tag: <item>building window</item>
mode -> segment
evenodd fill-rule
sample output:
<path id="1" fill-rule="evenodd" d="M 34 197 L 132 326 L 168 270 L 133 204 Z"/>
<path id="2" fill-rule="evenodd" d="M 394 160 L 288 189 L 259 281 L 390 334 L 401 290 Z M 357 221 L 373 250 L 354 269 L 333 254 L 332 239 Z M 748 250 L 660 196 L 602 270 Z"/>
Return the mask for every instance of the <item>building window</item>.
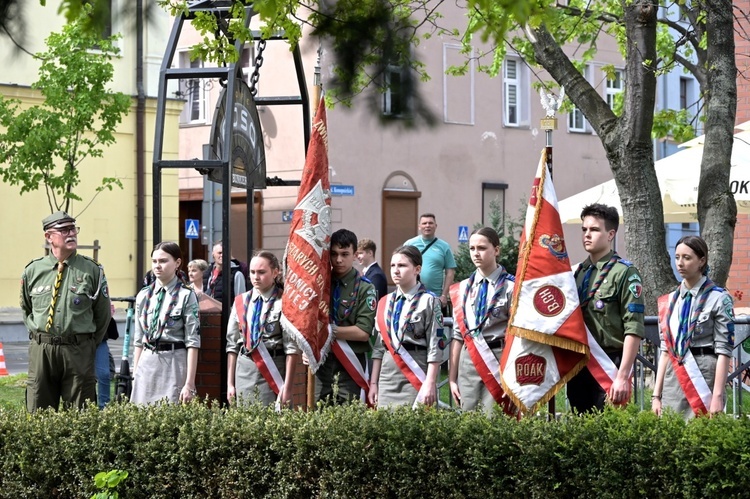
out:
<path id="1" fill-rule="evenodd" d="M 384 73 L 384 90 L 382 105 L 382 111 L 384 115 L 394 117 L 403 117 L 408 115 L 408 103 L 406 94 L 405 81 L 406 77 L 404 68 L 396 65 L 389 65 Z"/>
<path id="2" fill-rule="evenodd" d="M 444 122 L 452 124 L 474 125 L 474 88 L 475 56 L 473 46 L 469 54 L 462 53 L 462 45 L 443 43 L 443 100 Z M 461 67 L 466 65 L 466 73 L 462 75 L 449 75 L 449 67 Z"/>
<path id="3" fill-rule="evenodd" d="M 504 124 L 507 126 L 518 126 L 519 122 L 518 103 L 519 80 L 517 68 L 518 62 L 512 58 L 505 61 L 504 70 Z"/>
<path id="4" fill-rule="evenodd" d="M 182 124 L 206 123 L 206 91 L 203 80 L 199 78 L 180 79 L 180 94 L 186 101 L 180 120 Z M 199 60 L 190 60 L 190 56 L 188 52 L 180 52 L 180 67 L 187 68 L 199 68 L 203 67 L 203 61 Z"/>
<path id="5" fill-rule="evenodd" d="M 575 107 L 569 114 L 568 127 L 569 132 L 581 133 L 585 133 L 589 132 L 589 125 L 582 112 L 579 108 Z M 586 80 L 590 82 L 590 76 L 591 70 L 589 65 L 586 65 L 583 70 L 583 75 Z"/>
<path id="6" fill-rule="evenodd" d="M 482 221 L 485 226 L 492 226 L 496 224 L 501 227 L 505 224 L 505 195 L 508 188 L 508 184 L 502 183 L 482 182 Z M 499 220 L 492 219 L 499 216 Z"/>
<path id="7" fill-rule="evenodd" d="M 529 86 L 528 81 L 527 68 L 519 58 L 509 57 L 505 59 L 503 66 L 503 122 L 504 126 L 512 127 L 525 126 L 529 125 L 529 99 L 528 90 Z"/>
<path id="8" fill-rule="evenodd" d="M 622 93 L 623 89 L 623 72 L 620 70 L 615 70 L 613 75 L 613 79 L 607 78 L 606 81 L 606 101 L 610 108 L 614 110 L 615 103 L 615 99 L 616 95 Z"/>

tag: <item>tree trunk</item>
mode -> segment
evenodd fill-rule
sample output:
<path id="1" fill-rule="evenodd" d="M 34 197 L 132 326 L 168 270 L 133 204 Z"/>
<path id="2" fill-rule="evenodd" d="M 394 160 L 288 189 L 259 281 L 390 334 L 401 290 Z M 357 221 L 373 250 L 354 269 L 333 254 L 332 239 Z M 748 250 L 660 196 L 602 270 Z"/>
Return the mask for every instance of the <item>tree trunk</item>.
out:
<path id="1" fill-rule="evenodd" d="M 622 116 L 616 117 L 601 96 L 575 68 L 551 35 L 543 26 L 534 32 L 536 39 L 533 43 L 537 62 L 542 65 L 559 84 L 565 87 L 566 93 L 583 113 L 602 141 L 617 185 L 623 210 L 622 217 L 627 228 L 625 239 L 629 255 L 641 272 L 648 314 L 656 314 L 656 298 L 674 288 L 676 282 L 670 264 L 663 221 L 663 207 L 654 165 L 651 133 L 656 91 L 656 79 L 653 67 L 656 61 L 656 18 L 658 6 L 654 0 L 623 1 L 624 16 L 628 40 L 626 60 L 625 98 Z"/>
<path id="2" fill-rule="evenodd" d="M 706 0 L 704 6 L 706 10 L 706 27 L 708 43 L 707 60 L 708 86 L 703 89 L 706 102 L 706 132 L 698 193 L 698 217 L 702 235 L 708 245 L 712 279 L 721 286 L 725 285 L 731 264 L 733 251 L 733 241 L 737 210 L 735 201 L 730 189 L 730 169 L 737 98 L 736 79 L 737 71 L 735 57 L 732 2 L 727 0 Z"/>

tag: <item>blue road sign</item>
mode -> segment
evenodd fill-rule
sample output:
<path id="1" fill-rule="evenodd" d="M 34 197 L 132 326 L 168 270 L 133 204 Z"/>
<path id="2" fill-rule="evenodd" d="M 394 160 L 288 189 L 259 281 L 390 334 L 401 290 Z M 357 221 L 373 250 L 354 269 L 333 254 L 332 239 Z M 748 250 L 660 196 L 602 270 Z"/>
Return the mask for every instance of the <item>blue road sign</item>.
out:
<path id="1" fill-rule="evenodd" d="M 330 191 L 331 195 L 340 196 L 355 196 L 355 190 L 353 185 L 343 185 L 335 184 L 331 185 L 331 189 Z"/>
<path id="2" fill-rule="evenodd" d="M 197 219 L 185 219 L 185 237 L 188 239 L 199 239 L 200 235 L 199 226 L 200 228 L 200 221 Z"/>
<path id="3" fill-rule="evenodd" d="M 469 230 L 468 226 L 459 226 L 458 229 L 458 242 L 461 243 L 468 243 L 469 241 Z"/>

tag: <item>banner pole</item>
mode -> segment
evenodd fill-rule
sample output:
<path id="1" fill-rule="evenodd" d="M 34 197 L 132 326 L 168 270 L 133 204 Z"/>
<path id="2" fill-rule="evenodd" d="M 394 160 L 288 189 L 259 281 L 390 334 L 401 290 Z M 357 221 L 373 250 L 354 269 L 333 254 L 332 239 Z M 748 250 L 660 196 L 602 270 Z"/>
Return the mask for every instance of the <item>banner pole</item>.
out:
<path id="1" fill-rule="evenodd" d="M 545 146 L 546 166 L 551 182 L 553 179 L 553 148 L 552 135 L 553 131 L 557 129 L 557 119 L 555 115 L 561 104 L 564 98 L 564 89 L 562 86 L 560 96 L 556 98 L 553 94 L 546 92 L 543 87 L 540 91 L 541 103 L 546 113 L 545 117 L 541 120 L 540 127 L 545 131 L 546 141 Z M 552 421 L 556 419 L 556 397 L 553 396 L 548 403 L 548 420 Z"/>
<path id="2" fill-rule="evenodd" d="M 319 47 L 318 54 L 317 63 L 314 70 L 314 80 L 312 106 L 312 117 L 316 116 L 317 110 L 320 102 L 322 91 L 321 70 L 320 63 L 321 47 Z M 308 364 L 307 373 L 307 411 L 314 409 L 315 405 L 315 376 Z M 311 127 L 313 123 L 309 123 L 305 125 Z"/>

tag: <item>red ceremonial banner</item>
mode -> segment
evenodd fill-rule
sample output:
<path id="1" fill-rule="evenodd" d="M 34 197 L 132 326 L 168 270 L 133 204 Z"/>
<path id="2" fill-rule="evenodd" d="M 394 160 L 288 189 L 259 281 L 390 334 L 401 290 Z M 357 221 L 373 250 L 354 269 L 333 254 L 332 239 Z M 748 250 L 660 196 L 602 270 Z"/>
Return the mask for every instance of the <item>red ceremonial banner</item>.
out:
<path id="1" fill-rule="evenodd" d="M 554 396 L 566 383 L 587 364 L 590 353 L 586 329 L 579 302 L 577 290 L 566 247 L 553 184 L 547 172 L 546 155 L 543 151 L 532 188 L 522 236 L 510 319 L 500 367 L 502 387 L 522 413 L 531 413 Z"/>
<path id="2" fill-rule="evenodd" d="M 299 346 L 306 355 L 313 374 L 321 366 L 330 350 L 333 335 L 329 325 L 330 283 L 330 262 L 331 212 L 326 110 L 322 98 L 313 121 L 312 131 L 296 206 L 293 214 L 288 242 L 285 254 L 286 267 L 282 307 L 282 324 L 295 338 Z"/>

